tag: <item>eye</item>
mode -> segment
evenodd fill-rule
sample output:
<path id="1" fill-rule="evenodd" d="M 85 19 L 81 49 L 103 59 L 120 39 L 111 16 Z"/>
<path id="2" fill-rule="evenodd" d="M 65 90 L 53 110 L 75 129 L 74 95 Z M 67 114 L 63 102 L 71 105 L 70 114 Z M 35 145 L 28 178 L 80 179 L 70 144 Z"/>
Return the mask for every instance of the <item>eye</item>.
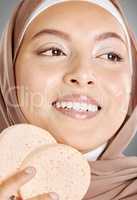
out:
<path id="1" fill-rule="evenodd" d="M 113 52 L 109 52 L 109 53 L 101 55 L 100 57 L 104 59 L 106 59 L 112 62 L 121 62 L 123 59 L 121 56 Z"/>
<path id="2" fill-rule="evenodd" d="M 53 47 L 46 49 L 39 52 L 40 55 L 49 56 L 49 57 L 58 56 L 65 56 L 66 55 L 61 49 Z"/>

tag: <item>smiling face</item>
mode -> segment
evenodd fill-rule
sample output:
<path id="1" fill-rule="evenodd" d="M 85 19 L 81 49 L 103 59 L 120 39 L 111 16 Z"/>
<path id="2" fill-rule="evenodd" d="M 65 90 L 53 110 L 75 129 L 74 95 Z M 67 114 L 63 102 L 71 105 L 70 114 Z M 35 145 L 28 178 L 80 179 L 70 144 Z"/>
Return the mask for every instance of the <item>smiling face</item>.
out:
<path id="1" fill-rule="evenodd" d="M 86 2 L 66 2 L 61 4 L 55 5 L 49 8 L 43 12 L 33 20 L 26 33 L 16 61 L 15 69 L 16 71 L 16 81 L 18 88 L 17 92 L 20 107 L 26 118 L 32 124 L 37 125 L 49 131 L 55 137 L 58 142 L 70 145 L 82 152 L 91 150 L 108 141 L 116 132 L 124 120 L 127 114 L 130 96 L 131 82 L 131 77 L 126 39 L 122 27 L 112 15 L 102 8 L 96 5 Z M 86 111 L 81 114 L 73 109 L 61 108 L 57 109 L 53 103 L 58 100 L 60 102 L 69 102 L 68 106 L 71 107 L 73 103 L 79 103 L 83 101 L 89 106 L 90 105 L 91 111 Z M 98 104 L 102 109 L 95 112 L 92 106 Z M 69 98 L 65 95 L 70 95 Z M 75 108 L 80 110 L 80 107 Z M 57 105 L 60 106 L 59 102 Z"/>

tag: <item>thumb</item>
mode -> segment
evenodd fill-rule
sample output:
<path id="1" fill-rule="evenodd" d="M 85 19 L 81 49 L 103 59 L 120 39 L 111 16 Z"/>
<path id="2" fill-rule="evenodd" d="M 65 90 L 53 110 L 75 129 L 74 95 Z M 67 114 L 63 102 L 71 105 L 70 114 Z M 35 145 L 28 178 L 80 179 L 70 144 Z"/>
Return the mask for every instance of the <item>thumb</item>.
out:
<path id="1" fill-rule="evenodd" d="M 31 198 L 26 200 L 59 200 L 59 195 L 58 194 L 54 192 L 49 192 L 51 193 L 47 193 Z"/>
<path id="2" fill-rule="evenodd" d="M 35 168 L 31 167 L 28 167 L 23 170 L 15 174 L 2 182 L 0 185 L 1 190 L 0 191 L 0 197 L 3 197 L 3 199 L 6 199 L 15 194 L 17 194 L 17 192 L 20 188 L 20 187 L 26 183 L 30 180 L 31 180 L 33 176 L 34 176 L 36 172 Z"/>

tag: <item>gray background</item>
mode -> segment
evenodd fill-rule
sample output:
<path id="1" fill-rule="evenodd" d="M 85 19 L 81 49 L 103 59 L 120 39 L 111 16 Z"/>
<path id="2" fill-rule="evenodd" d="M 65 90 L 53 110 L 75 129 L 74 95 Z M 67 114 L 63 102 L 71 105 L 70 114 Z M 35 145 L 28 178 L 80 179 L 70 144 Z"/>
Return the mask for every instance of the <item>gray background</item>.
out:
<path id="1" fill-rule="evenodd" d="M 130 24 L 130 25 L 134 31 L 137 36 L 137 0 L 121 0 L 121 5 L 122 3 L 123 9 L 124 9 L 128 20 Z M 15 6 L 19 1 L 20 0 L 0 0 L 0 36 L 1 34 L 3 29 L 7 21 L 13 10 Z M 125 154 L 128 155 L 137 155 L 137 134 L 133 139 L 129 146 L 128 147 L 125 151 Z"/>

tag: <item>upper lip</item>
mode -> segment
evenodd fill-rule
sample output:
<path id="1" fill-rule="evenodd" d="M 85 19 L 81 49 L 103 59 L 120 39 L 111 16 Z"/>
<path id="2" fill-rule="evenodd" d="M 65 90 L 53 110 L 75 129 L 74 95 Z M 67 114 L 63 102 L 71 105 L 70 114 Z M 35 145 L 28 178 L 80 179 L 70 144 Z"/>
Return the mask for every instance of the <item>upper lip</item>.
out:
<path id="1" fill-rule="evenodd" d="M 73 102 L 84 103 L 97 105 L 97 106 L 101 107 L 97 101 L 93 98 L 86 95 L 78 94 L 73 94 L 69 95 L 66 95 L 57 99 L 57 100 L 52 103 L 55 103 L 59 101 L 60 103 L 60 101 Z"/>

